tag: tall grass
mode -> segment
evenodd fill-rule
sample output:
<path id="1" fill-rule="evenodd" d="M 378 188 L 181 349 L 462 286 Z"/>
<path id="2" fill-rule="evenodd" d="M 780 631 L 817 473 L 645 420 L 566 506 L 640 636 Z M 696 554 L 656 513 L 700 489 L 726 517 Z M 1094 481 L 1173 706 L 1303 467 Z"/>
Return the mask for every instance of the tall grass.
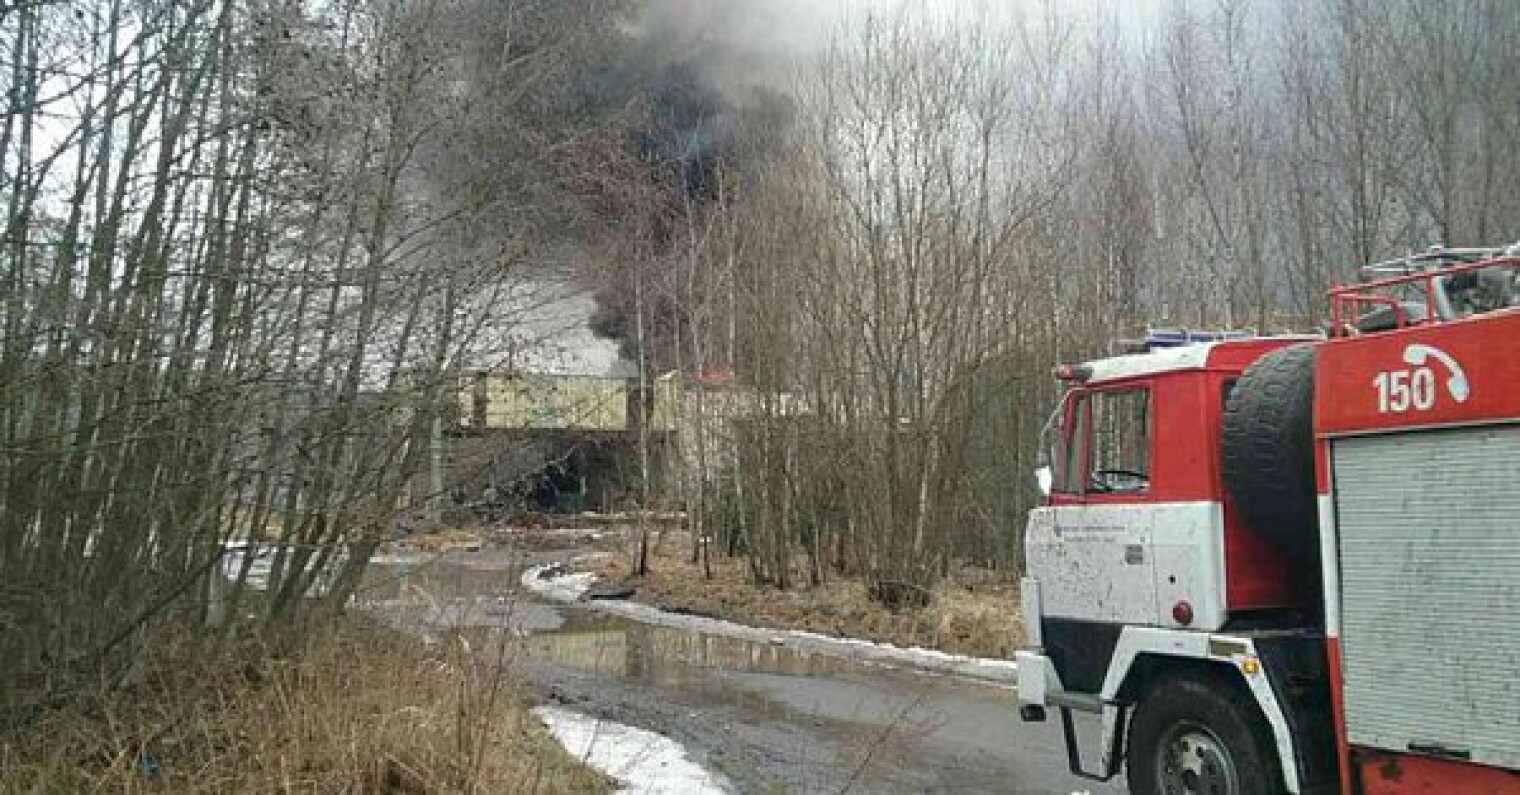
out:
<path id="1" fill-rule="evenodd" d="M 525 709 L 521 695 L 506 676 L 508 657 L 474 650 L 457 635 L 429 644 L 348 619 L 316 629 L 297 653 L 282 656 L 257 638 L 241 638 L 210 658 L 181 628 L 165 627 L 154 634 L 139 686 L 126 691 L 103 685 L 98 694 L 37 716 L 24 732 L 5 737 L 0 747 L 0 792 L 538 792 L 542 793 L 606 791 L 610 783 L 569 757 Z"/>

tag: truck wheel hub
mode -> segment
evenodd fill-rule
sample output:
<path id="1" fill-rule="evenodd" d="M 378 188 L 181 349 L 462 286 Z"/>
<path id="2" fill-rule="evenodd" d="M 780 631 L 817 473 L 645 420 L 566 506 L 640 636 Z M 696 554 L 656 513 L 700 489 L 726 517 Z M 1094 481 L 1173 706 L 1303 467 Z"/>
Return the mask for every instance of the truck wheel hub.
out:
<path id="1" fill-rule="evenodd" d="M 1163 757 L 1157 768 L 1160 779 L 1160 791 L 1180 795 L 1229 795 L 1240 792 L 1239 780 L 1231 754 L 1215 735 L 1204 727 L 1179 725 L 1172 730 L 1160 747 Z"/>

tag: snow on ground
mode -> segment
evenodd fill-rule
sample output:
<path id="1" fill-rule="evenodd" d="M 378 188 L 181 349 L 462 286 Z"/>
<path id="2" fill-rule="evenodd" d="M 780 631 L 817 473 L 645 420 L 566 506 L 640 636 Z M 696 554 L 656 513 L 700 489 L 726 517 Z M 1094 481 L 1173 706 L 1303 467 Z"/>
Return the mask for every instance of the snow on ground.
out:
<path id="1" fill-rule="evenodd" d="M 275 544 L 238 540 L 225 542 L 221 565 L 221 572 L 225 583 L 235 583 L 241 575 L 246 588 L 257 591 L 267 590 L 277 548 Z M 324 595 L 332 584 L 336 574 L 342 567 L 346 557 L 345 553 L 340 552 L 326 562 L 325 568 L 314 577 L 307 591 L 308 596 L 316 597 Z M 306 565 L 314 567 L 316 561 L 308 561 Z M 248 571 L 243 571 L 245 564 Z"/>
<path id="2" fill-rule="evenodd" d="M 225 549 L 222 560 L 222 574 L 228 581 L 236 581 L 247 565 L 245 584 L 250 588 L 261 591 L 267 588 L 268 579 L 272 572 L 273 556 L 274 549 L 270 546 L 244 541 L 229 541 L 224 545 Z"/>
<path id="3" fill-rule="evenodd" d="M 693 762 L 681 745 L 662 735 L 634 727 L 602 720 L 564 708 L 544 706 L 531 710 L 569 752 L 592 767 L 616 779 L 623 785 L 618 792 L 633 795 L 724 793 L 730 791 L 724 779 Z"/>
<path id="4" fill-rule="evenodd" d="M 1013 660 L 971 657 L 918 647 L 904 647 L 851 638 L 834 637 L 806 631 L 758 628 L 723 620 L 669 612 L 639 602 L 614 600 L 598 600 L 589 603 L 598 609 L 644 623 L 784 646 L 808 653 L 833 655 L 861 662 L 911 668 L 1012 686 L 1017 681 L 1016 664 Z M 562 564 L 529 568 L 520 581 L 530 591 L 558 602 L 578 601 L 596 578 L 591 572 L 568 573 Z"/>
<path id="5" fill-rule="evenodd" d="M 572 573 L 565 571 L 562 563 L 529 567 L 521 577 L 522 584 L 532 592 L 559 602 L 576 602 L 596 580 L 596 575 L 591 572 Z"/>

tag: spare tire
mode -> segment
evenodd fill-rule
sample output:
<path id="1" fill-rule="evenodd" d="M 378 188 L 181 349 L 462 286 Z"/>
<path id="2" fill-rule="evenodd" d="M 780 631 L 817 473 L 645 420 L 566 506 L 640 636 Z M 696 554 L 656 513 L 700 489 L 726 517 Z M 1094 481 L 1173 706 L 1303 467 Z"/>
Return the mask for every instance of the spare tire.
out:
<path id="1" fill-rule="evenodd" d="M 1222 477 L 1236 508 L 1248 529 L 1287 554 L 1296 563 L 1317 566 L 1319 552 L 1317 504 L 1312 423 L 1314 345 L 1305 343 L 1276 349 L 1260 357 L 1244 371 L 1228 397 L 1222 421 Z"/>

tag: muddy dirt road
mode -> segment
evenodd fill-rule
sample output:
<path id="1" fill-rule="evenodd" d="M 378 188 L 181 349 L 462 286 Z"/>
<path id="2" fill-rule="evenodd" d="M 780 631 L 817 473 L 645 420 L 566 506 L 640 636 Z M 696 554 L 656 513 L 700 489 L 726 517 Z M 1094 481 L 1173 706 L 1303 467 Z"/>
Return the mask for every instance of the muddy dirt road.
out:
<path id="1" fill-rule="evenodd" d="M 376 565 L 363 598 L 376 614 L 409 631 L 432 633 L 453 626 L 512 640 L 510 665 L 547 703 L 661 733 L 685 745 L 694 761 L 722 774 L 740 792 L 870 792 L 1107 793 L 1123 791 L 1120 783 L 1089 783 L 1068 774 L 1058 723 L 1026 725 L 1018 719 L 1013 690 L 944 676 L 855 663 L 838 657 L 685 630 L 639 624 L 580 605 L 547 604 L 521 592 L 517 578 L 526 566 L 553 558 L 554 552 L 523 553 L 489 549 Z"/>

